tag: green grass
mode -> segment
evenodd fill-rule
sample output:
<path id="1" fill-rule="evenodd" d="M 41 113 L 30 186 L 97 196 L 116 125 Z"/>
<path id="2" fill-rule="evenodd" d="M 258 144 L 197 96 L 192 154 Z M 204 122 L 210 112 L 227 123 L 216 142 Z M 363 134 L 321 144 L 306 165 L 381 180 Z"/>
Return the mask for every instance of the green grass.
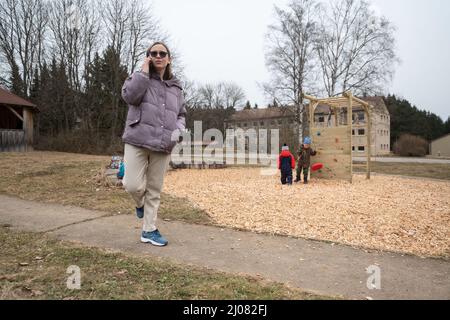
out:
<path id="1" fill-rule="evenodd" d="M 371 162 L 371 171 L 377 173 L 395 175 L 411 176 L 418 177 L 438 179 L 450 180 L 450 164 L 411 163 L 399 163 Z M 354 170 L 356 172 L 365 172 L 365 168 L 355 167 Z"/>
<path id="2" fill-rule="evenodd" d="M 198 299 L 324 299 L 329 298 L 303 292 L 279 283 L 265 281 L 259 278 L 215 272 L 207 269 L 181 265 L 159 258 L 145 258 L 104 251 L 55 240 L 43 234 L 12 231 L 3 225 L 0 229 L 0 299 Z M 72 265 L 78 266 L 81 271 L 81 290 L 71 290 L 67 288 L 67 268 Z"/>

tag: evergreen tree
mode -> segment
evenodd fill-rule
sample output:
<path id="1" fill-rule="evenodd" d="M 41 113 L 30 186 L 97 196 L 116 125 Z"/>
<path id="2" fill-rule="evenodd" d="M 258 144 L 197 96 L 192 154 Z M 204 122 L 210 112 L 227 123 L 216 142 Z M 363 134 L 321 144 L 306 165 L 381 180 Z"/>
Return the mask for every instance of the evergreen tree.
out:
<path id="1" fill-rule="evenodd" d="M 446 134 L 450 133 L 450 116 L 449 116 L 444 124 L 444 133 Z"/>
<path id="2" fill-rule="evenodd" d="M 33 78 L 30 90 L 30 99 L 33 103 L 38 104 L 39 94 L 41 92 L 40 81 L 39 71 L 37 67 L 35 69 Z"/>
<path id="3" fill-rule="evenodd" d="M 25 91 L 25 85 L 23 80 L 20 74 L 19 66 L 13 61 L 11 73 L 10 78 L 10 90 L 12 93 L 24 98 L 27 98 L 27 95 Z"/>
<path id="4" fill-rule="evenodd" d="M 103 54 L 101 66 L 102 80 L 102 86 L 109 98 L 106 102 L 110 110 L 108 113 L 109 119 L 108 124 L 110 133 L 111 143 L 117 138 L 119 133 L 123 131 L 125 119 L 127 111 L 126 105 L 121 96 L 122 85 L 127 77 L 127 68 L 121 64 L 120 56 L 112 47 L 108 47 Z"/>
<path id="5" fill-rule="evenodd" d="M 104 74 L 105 64 L 102 58 L 96 53 L 92 62 L 88 67 L 86 75 L 86 81 L 89 85 L 86 87 L 85 102 L 85 106 L 83 114 L 83 119 L 86 123 L 87 129 L 95 133 L 99 136 L 101 127 L 104 130 L 109 128 L 108 124 L 110 120 L 105 120 L 108 116 L 109 112 L 107 104 L 109 100 L 107 91 L 105 89 L 108 76 Z"/>
<path id="6" fill-rule="evenodd" d="M 419 136 L 429 141 L 433 140 L 443 135 L 446 132 L 444 123 L 440 117 L 433 113 L 424 110 L 420 110 L 405 99 L 400 99 L 393 95 L 388 95 L 384 100 L 389 111 L 391 122 L 391 145 L 394 145 L 401 135 L 408 134 Z"/>

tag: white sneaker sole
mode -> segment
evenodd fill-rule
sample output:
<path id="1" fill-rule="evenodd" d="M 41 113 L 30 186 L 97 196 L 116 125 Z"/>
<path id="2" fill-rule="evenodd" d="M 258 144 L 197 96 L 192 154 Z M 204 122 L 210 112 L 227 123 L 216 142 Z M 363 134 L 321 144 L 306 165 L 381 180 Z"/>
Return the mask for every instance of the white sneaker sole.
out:
<path id="1" fill-rule="evenodd" d="M 141 242 L 144 243 L 151 243 L 153 245 L 163 247 L 161 246 L 165 246 L 168 244 L 163 244 L 159 243 L 147 238 L 141 237 Z"/>

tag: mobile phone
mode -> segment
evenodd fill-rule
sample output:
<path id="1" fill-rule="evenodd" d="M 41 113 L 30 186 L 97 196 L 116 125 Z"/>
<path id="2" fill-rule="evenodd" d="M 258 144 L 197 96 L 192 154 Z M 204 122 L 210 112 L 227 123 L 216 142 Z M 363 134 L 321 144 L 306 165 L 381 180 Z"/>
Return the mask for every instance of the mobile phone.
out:
<path id="1" fill-rule="evenodd" d="M 151 78 L 150 74 L 151 74 L 152 61 L 150 58 L 149 65 L 149 77 Z M 150 55 L 150 51 L 147 51 L 146 54 L 147 59 Z"/>

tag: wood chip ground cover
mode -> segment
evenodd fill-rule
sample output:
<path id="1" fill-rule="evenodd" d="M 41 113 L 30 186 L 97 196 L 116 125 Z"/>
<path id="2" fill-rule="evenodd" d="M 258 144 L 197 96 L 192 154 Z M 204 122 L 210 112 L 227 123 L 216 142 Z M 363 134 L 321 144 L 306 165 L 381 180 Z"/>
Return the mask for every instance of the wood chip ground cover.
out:
<path id="1" fill-rule="evenodd" d="M 343 181 L 319 180 L 312 179 L 309 185 L 297 184 L 290 186 L 281 186 L 278 175 L 268 176 L 262 175 L 259 168 L 229 168 L 212 170 L 177 170 L 168 172 L 163 191 L 179 197 L 185 197 L 197 206 L 210 214 L 214 224 L 256 231 L 322 240 L 376 249 L 409 253 L 421 256 L 431 256 L 450 257 L 450 182 L 385 176 L 376 176 L 367 181 L 363 176 L 355 175 L 353 185 Z"/>

